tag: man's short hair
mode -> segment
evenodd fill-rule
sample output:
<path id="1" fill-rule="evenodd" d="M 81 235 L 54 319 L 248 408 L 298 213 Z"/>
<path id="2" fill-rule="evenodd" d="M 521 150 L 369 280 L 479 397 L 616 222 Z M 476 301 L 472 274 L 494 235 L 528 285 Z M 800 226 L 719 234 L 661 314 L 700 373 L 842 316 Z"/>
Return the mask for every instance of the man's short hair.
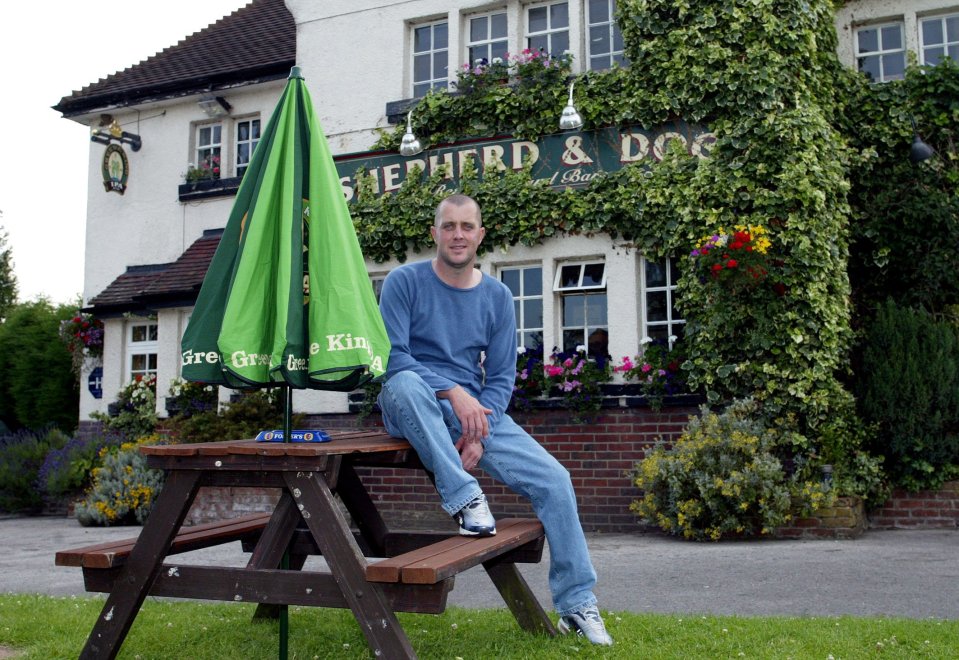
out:
<path id="1" fill-rule="evenodd" d="M 444 205 L 448 204 L 459 207 L 468 204 L 472 204 L 476 207 L 477 217 L 477 221 L 480 227 L 482 226 L 482 217 L 481 210 L 478 203 L 472 198 L 467 195 L 456 193 L 445 198 L 437 205 L 434 216 L 434 225 L 439 226 L 442 210 Z"/>

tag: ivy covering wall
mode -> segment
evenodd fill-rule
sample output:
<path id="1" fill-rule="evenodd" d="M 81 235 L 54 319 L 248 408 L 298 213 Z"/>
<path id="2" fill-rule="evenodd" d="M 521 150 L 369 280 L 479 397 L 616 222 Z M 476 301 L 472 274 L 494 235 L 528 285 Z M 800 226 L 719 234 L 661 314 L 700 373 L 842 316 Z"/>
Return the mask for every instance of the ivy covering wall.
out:
<path id="1" fill-rule="evenodd" d="M 852 340 L 849 265 L 851 173 L 862 174 L 876 154 L 845 134 L 866 96 L 876 93 L 859 74 L 845 69 L 837 62 L 833 3 L 825 0 L 620 0 L 617 13 L 630 66 L 578 77 L 574 101 L 588 128 L 632 122 L 653 128 L 675 118 L 707 124 L 718 137 L 708 159 L 694 159 L 676 148 L 654 165 L 634 165 L 609 174 L 576 191 L 556 191 L 532 182 L 528 172 L 465 172 L 460 187 L 480 201 L 487 230 L 485 250 L 517 244 L 534 245 L 562 233 L 605 234 L 629 242 L 649 257 L 677 254 L 685 259 L 679 287 L 679 307 L 686 320 L 689 382 L 716 405 L 750 395 L 760 400 L 769 419 L 790 419 L 801 432 L 815 439 L 824 425 L 855 425 L 852 399 L 844 385 Z M 507 133 L 530 139 L 554 132 L 567 89 L 555 85 L 541 91 L 499 86 L 480 94 L 432 93 L 421 100 L 413 115 L 414 133 L 428 144 Z M 379 262 L 429 248 L 426 225 L 443 192 L 439 176 L 410 178 L 393 196 L 376 197 L 363 182 L 353 214 L 365 254 Z M 723 287 L 695 270 L 690 252 L 704 237 L 736 225 L 762 225 L 771 242 L 768 276 L 761 286 L 743 289 Z M 376 148 L 396 148 L 403 127 L 382 137 Z M 908 150 L 908 138 L 899 125 L 887 138 Z"/>

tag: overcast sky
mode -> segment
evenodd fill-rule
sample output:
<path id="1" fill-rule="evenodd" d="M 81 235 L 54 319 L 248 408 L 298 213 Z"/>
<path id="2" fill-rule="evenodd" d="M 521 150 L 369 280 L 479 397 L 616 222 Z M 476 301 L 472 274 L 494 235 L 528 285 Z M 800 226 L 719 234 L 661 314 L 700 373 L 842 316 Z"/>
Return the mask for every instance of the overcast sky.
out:
<path id="1" fill-rule="evenodd" d="M 5 132 L 0 168 L 0 228 L 6 231 L 12 249 L 21 302 L 44 295 L 56 303 L 73 302 L 82 292 L 88 165 L 90 142 L 88 129 L 50 109 L 65 95 L 149 57 L 246 4 L 245 0 L 130 0 L 118 3 L 93 3 L 73 0 L 35 1 L 6 3 L 0 9 L 0 86 L 3 96 L 0 106 L 0 124 Z"/>

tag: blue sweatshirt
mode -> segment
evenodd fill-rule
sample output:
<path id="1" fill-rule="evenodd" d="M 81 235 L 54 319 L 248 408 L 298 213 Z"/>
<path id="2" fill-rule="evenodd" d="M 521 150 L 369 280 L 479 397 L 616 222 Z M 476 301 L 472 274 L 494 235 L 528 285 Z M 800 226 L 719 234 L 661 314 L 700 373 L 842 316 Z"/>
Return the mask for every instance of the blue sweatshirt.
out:
<path id="1" fill-rule="evenodd" d="M 436 392 L 452 389 L 457 384 L 465 388 L 486 407 L 494 411 L 489 420 L 492 427 L 504 414 L 510 400 L 515 379 L 516 350 L 514 305 L 511 292 L 504 284 L 484 273 L 480 284 L 471 288 L 461 289 L 447 285 L 433 272 L 431 260 L 401 266 L 392 271 L 383 282 L 380 305 L 382 316 L 392 345 L 386 378 L 402 371 L 415 371 Z M 486 359 L 480 364 L 483 352 Z"/>

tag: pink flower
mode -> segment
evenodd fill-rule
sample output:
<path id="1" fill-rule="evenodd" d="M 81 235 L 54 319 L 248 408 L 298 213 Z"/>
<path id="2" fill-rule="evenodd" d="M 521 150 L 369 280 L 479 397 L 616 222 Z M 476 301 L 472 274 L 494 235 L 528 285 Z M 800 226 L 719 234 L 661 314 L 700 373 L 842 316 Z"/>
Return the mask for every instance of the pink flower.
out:
<path id="1" fill-rule="evenodd" d="M 641 368 L 642 373 L 648 373 L 652 368 L 652 366 L 648 363 L 644 363 Z"/>
<path id="2" fill-rule="evenodd" d="M 568 367 L 572 366 L 572 359 L 570 358 L 566 358 L 568 359 L 564 360 L 563 365 L 564 367 Z"/>
<path id="3" fill-rule="evenodd" d="M 555 365 L 551 365 L 545 368 L 548 376 L 553 377 L 561 375 L 563 372 L 563 368 Z"/>

